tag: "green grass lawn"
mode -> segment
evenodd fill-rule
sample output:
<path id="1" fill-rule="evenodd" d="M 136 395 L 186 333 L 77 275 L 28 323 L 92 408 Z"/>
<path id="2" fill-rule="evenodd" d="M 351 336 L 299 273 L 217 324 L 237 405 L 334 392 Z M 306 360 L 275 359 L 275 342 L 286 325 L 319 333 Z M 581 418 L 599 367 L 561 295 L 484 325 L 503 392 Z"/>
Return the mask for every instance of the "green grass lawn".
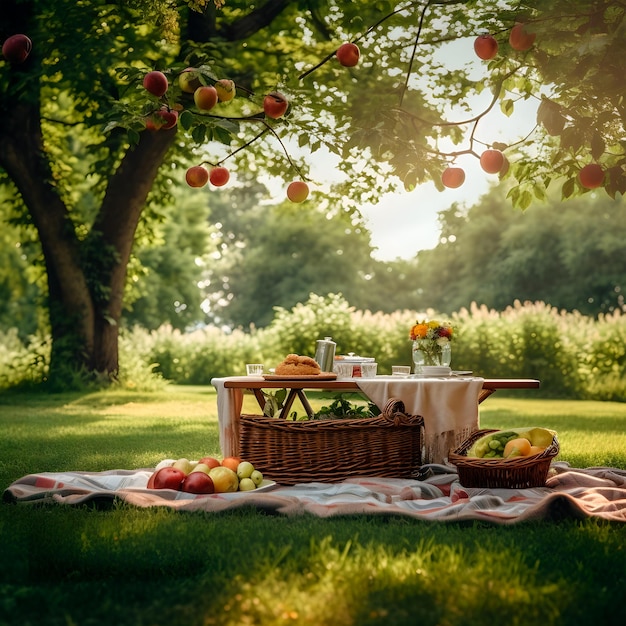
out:
<path id="1" fill-rule="evenodd" d="M 119 626 L 283 624 L 448 626 L 498 624 L 569 625 L 624 624 L 623 590 L 626 583 L 626 525 L 565 519 L 503 527 L 477 523 L 437 523 L 378 516 L 320 519 L 309 516 L 283 518 L 248 509 L 222 514 L 178 513 L 169 509 L 139 509 L 121 503 L 106 510 L 83 507 L 9 505 L 0 505 L 0 625 L 115 625 Z M 127 469 L 154 466 L 161 458 L 219 455 L 215 391 L 211 388 L 175 388 L 148 394 L 112 391 L 85 394 L 39 395 L 0 394 L 0 485 L 3 489 L 20 476 L 41 471 Z M 494 395 L 481 406 L 482 427 L 540 425 L 559 431 L 561 459 L 579 467 L 605 465 L 626 468 L 626 405 L 614 403 L 551 401 Z"/>

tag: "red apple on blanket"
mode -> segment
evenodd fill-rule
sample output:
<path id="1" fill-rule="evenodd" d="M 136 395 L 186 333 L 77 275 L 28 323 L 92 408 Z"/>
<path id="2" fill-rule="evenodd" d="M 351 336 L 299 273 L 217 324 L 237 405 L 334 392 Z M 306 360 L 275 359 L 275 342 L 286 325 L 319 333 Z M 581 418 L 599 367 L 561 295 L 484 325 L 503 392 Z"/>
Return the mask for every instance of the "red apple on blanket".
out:
<path id="1" fill-rule="evenodd" d="M 169 489 L 178 490 L 186 476 L 184 472 L 180 469 L 172 467 L 163 467 L 154 473 L 153 488 L 156 489 Z"/>
<path id="2" fill-rule="evenodd" d="M 221 465 L 220 461 L 217 459 L 213 457 L 202 457 L 198 462 L 199 464 L 203 464 L 208 466 L 210 468 L 217 467 Z"/>
<path id="3" fill-rule="evenodd" d="M 183 481 L 180 490 L 187 493 L 200 494 L 211 494 L 215 492 L 215 487 L 212 479 L 208 474 L 201 471 L 192 471 Z"/>

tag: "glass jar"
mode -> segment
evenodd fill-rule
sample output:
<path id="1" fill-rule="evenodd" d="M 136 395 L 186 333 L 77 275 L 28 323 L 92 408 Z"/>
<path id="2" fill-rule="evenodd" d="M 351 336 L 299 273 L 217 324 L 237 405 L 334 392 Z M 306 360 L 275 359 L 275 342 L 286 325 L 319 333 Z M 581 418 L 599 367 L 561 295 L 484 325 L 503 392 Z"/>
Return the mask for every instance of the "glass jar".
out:
<path id="1" fill-rule="evenodd" d="M 413 342 L 412 351 L 413 362 L 415 366 L 414 371 L 415 374 L 421 374 L 423 366 L 450 366 L 451 360 L 451 345 L 449 341 L 441 346 L 438 345 L 434 346 L 432 344 L 425 346 L 422 341 L 417 340 Z"/>

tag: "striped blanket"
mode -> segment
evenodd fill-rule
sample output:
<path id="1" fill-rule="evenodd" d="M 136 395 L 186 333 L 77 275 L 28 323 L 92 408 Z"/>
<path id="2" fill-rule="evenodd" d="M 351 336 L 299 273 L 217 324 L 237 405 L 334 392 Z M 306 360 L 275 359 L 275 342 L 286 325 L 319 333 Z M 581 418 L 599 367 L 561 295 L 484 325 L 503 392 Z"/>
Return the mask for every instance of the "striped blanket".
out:
<path id="1" fill-rule="evenodd" d="M 528 489 L 488 489 L 466 488 L 460 484 L 454 467 L 433 464 L 423 466 L 419 479 L 392 479 L 363 476 L 338 483 L 309 483 L 292 486 L 282 486 L 269 482 L 260 490 L 224 494 L 196 495 L 169 490 L 147 490 L 147 480 L 155 468 L 132 470 L 113 470 L 95 473 L 75 471 L 31 474 L 17 480 L 4 490 L 4 502 L 36 504 L 107 505 L 118 499 L 139 507 L 165 506 L 181 511 L 200 511 L 217 512 L 251 506 L 273 514 L 290 515 L 309 514 L 322 517 L 338 515 L 369 514 L 397 515 L 432 521 L 453 521 L 478 520 L 500 524 L 512 524 L 528 520 L 596 517 L 626 523 L 626 470 L 607 467 L 576 469 L 563 462 L 553 462 L 545 487 Z"/>

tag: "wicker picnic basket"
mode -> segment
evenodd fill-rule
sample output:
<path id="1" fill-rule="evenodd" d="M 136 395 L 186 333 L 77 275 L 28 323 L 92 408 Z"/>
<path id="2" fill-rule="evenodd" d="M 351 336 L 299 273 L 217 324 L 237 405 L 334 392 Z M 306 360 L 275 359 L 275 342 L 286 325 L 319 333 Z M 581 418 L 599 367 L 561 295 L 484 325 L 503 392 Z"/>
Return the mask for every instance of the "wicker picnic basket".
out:
<path id="1" fill-rule="evenodd" d="M 559 444 L 555 434 L 551 444 L 540 454 L 529 457 L 518 457 L 511 459 L 490 459 L 467 457 L 467 452 L 476 440 L 483 436 L 497 431 L 497 429 L 485 429 L 476 431 L 457 448 L 449 452 L 448 461 L 456 466 L 461 484 L 466 487 L 499 488 L 507 488 L 518 489 L 545 486 L 547 476 L 552 459 L 559 454 Z"/>
<path id="2" fill-rule="evenodd" d="M 293 421 L 279 418 L 254 415 L 242 415 L 240 422 L 240 457 L 249 461 L 268 478 L 281 484 L 290 485 L 306 482 L 339 482 L 354 476 L 376 476 L 400 478 L 410 478 L 416 474 L 421 464 L 423 439 L 423 417 L 406 414 L 404 402 L 396 399 L 390 399 L 381 414 L 375 417 Z"/>

